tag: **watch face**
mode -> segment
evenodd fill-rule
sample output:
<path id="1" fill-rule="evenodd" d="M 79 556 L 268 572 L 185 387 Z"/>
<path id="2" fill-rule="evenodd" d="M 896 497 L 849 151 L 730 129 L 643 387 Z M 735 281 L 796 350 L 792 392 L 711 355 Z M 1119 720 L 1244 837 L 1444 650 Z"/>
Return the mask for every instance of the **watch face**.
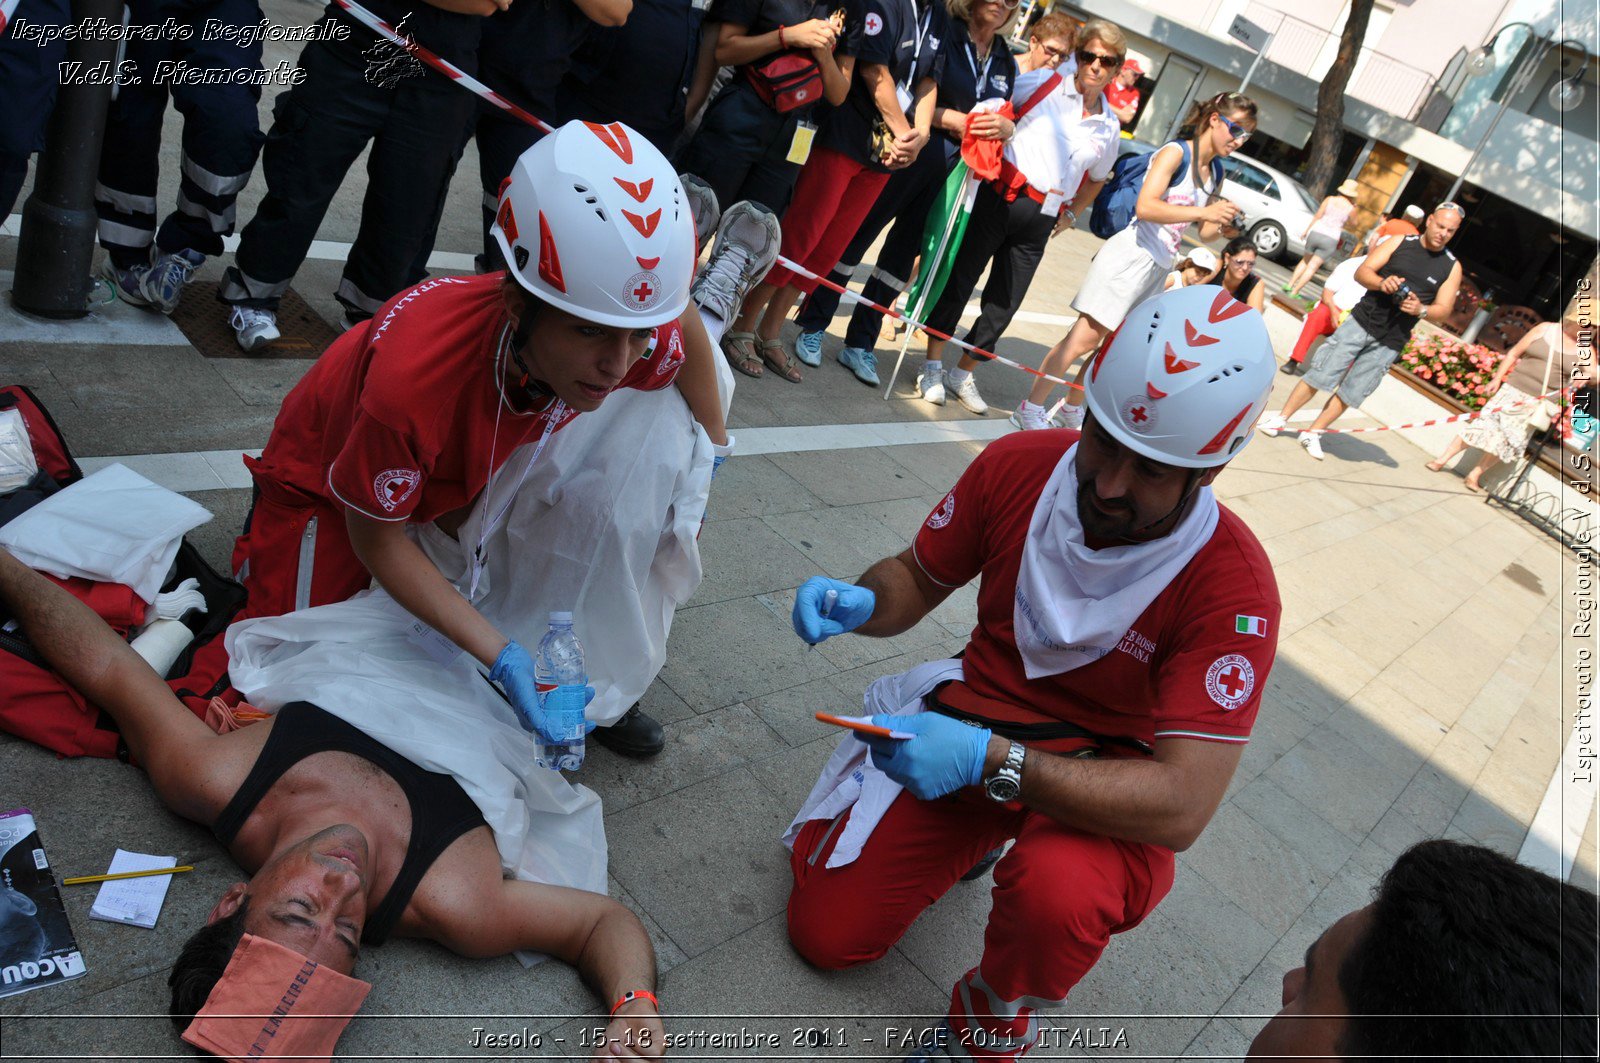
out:
<path id="1" fill-rule="evenodd" d="M 986 783 L 986 788 L 989 798 L 999 802 L 1009 802 L 1016 799 L 1020 791 L 1018 782 L 1007 776 L 1001 775 L 990 779 Z"/>

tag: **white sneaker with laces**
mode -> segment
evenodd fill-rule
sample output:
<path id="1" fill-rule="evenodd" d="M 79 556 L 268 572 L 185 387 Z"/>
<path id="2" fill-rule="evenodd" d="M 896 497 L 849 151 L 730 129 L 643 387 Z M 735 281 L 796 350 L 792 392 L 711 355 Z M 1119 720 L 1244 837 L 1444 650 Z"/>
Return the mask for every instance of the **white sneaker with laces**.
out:
<path id="1" fill-rule="evenodd" d="M 975 414 L 981 415 L 986 413 L 988 409 L 988 404 L 982 397 L 977 388 L 974 375 L 969 373 L 967 377 L 959 383 L 951 386 L 956 398 L 966 409 Z"/>
<path id="2" fill-rule="evenodd" d="M 279 338 L 280 332 L 276 325 L 276 316 L 272 311 L 242 306 L 233 306 L 228 322 L 235 332 L 238 345 L 247 352 L 252 352 L 264 347 Z"/>
<path id="3" fill-rule="evenodd" d="M 1046 429 L 1051 427 L 1043 407 L 1024 401 L 1010 417 L 1010 422 L 1018 428 L 1025 431 Z"/>
<path id="4" fill-rule="evenodd" d="M 714 191 L 708 182 L 693 174 L 683 173 L 679 175 L 689 204 L 691 216 L 695 224 L 698 248 L 703 250 L 716 231 L 721 217 L 720 205 Z"/>
<path id="5" fill-rule="evenodd" d="M 1063 405 L 1058 416 L 1061 427 L 1074 430 L 1081 429 L 1084 422 L 1086 406 L 1074 406 L 1068 403 Z"/>
<path id="6" fill-rule="evenodd" d="M 1257 423 L 1257 431 L 1270 438 L 1278 435 L 1286 426 L 1286 419 L 1280 414 L 1267 414 Z"/>
<path id="7" fill-rule="evenodd" d="M 740 201 L 722 214 L 711 256 L 691 290 L 693 302 L 726 322 L 732 322 L 737 316 L 743 300 L 751 287 L 767 273 L 778 254 L 781 242 L 781 231 L 777 217 L 764 207 L 749 201 Z"/>
<path id="8" fill-rule="evenodd" d="M 925 361 L 918 380 L 918 391 L 922 399 L 935 405 L 942 406 L 946 401 L 945 371 L 941 362 L 929 359 Z"/>
<path id="9" fill-rule="evenodd" d="M 1319 461 L 1323 460 L 1325 455 L 1320 442 L 1321 432 L 1306 430 L 1299 432 L 1299 443 L 1311 457 Z"/>

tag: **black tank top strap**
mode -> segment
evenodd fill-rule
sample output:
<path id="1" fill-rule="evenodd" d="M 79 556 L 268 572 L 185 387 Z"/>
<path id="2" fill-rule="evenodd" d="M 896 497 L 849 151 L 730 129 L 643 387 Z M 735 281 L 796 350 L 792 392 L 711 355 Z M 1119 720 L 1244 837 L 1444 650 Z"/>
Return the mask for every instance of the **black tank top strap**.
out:
<path id="1" fill-rule="evenodd" d="M 264 746 L 242 785 L 211 827 L 214 835 L 225 846 L 230 846 L 251 813 L 274 784 L 294 765 L 316 753 L 335 751 L 363 757 L 395 780 L 407 797 L 412 817 L 407 853 L 391 886 L 369 913 L 361 937 L 365 944 L 383 944 L 433 861 L 461 835 L 485 823 L 481 812 L 451 776 L 424 770 L 345 721 L 313 705 L 297 701 L 281 708 Z"/>

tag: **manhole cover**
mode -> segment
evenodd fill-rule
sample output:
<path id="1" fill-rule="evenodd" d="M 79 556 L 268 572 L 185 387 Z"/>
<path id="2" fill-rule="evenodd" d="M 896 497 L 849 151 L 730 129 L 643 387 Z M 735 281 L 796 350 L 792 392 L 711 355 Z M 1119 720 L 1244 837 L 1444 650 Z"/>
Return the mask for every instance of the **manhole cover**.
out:
<path id="1" fill-rule="evenodd" d="M 311 309 L 292 288 L 283 295 L 277 319 L 281 337 L 263 349 L 248 354 L 239 348 L 228 322 L 228 308 L 216 299 L 217 282 L 197 281 L 190 285 L 171 319 L 200 353 L 207 358 L 266 359 L 316 359 L 339 334 Z"/>

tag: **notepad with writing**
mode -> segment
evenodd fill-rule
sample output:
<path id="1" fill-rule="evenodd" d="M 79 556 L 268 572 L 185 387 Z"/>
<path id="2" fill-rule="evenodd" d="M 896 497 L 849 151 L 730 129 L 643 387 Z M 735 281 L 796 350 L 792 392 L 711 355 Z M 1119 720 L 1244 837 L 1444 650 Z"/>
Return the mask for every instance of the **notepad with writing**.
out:
<path id="1" fill-rule="evenodd" d="M 150 928 L 155 926 L 171 881 L 170 874 L 103 882 L 90 912 L 90 918 Z M 152 855 L 130 852 L 118 848 L 107 872 L 111 874 L 173 867 L 177 865 L 177 857 Z"/>

